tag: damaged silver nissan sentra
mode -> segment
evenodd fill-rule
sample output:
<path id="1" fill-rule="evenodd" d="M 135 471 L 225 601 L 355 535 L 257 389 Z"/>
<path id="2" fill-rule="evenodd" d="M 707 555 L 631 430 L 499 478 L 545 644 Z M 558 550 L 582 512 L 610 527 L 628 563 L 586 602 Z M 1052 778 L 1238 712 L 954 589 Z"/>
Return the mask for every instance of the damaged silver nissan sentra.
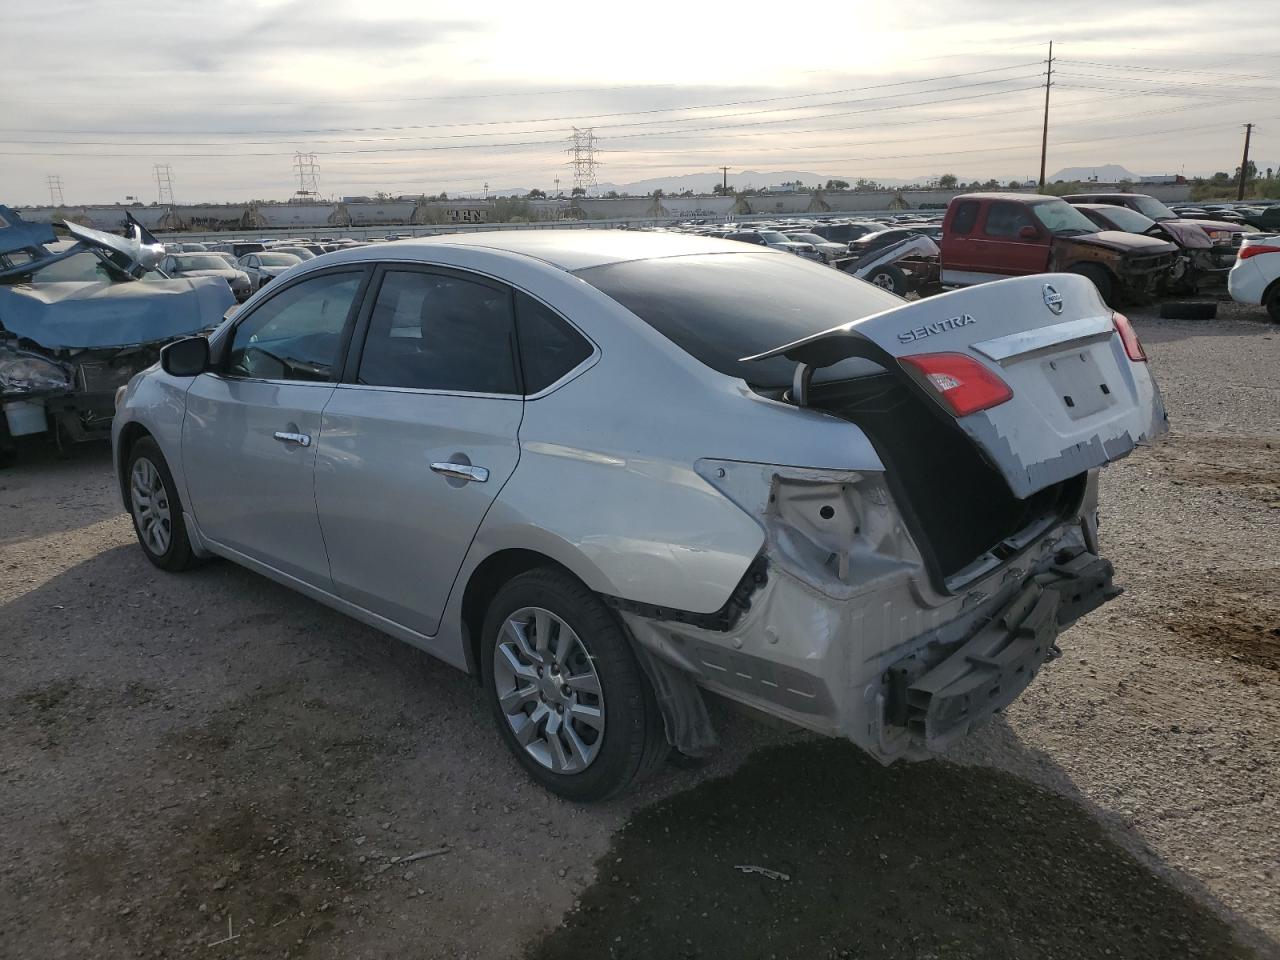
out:
<path id="1" fill-rule="evenodd" d="M 235 560 L 479 676 L 502 736 L 526 772 L 571 799 L 603 798 L 626 787 L 674 748 L 696 756 L 716 744 L 702 693 L 706 690 L 815 731 L 849 739 L 884 762 L 936 753 L 1012 701 L 1056 652 L 1059 631 L 1119 592 L 1097 542 L 1097 470 L 1167 429 L 1162 405 L 1137 336 L 1085 278 L 1068 274 L 1018 278 L 912 302 L 797 257 L 699 237 L 598 231 L 530 231 L 440 237 L 345 251 L 302 265 L 258 295 L 210 337 L 175 342 L 119 396 L 113 439 L 121 491 L 147 557 L 171 571 L 213 554 Z"/>
<path id="2" fill-rule="evenodd" d="M 58 240 L 51 226 L 25 222 L 15 211 L 0 205 L 0 459 L 15 449 L 15 438 L 52 433 L 59 442 L 108 438 L 115 391 L 136 373 L 155 363 L 161 346 L 174 339 L 217 326 L 234 300 L 225 281 L 209 278 L 169 278 L 153 269 L 164 254 L 163 246 L 131 217 L 123 237 L 68 222 L 64 225 L 72 240 Z"/>

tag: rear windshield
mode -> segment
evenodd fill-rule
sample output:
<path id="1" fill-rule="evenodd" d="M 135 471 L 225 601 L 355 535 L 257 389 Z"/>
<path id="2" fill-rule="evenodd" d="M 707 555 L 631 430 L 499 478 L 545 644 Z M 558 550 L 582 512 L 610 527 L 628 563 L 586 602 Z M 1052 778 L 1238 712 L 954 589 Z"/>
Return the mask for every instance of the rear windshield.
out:
<path id="1" fill-rule="evenodd" d="M 740 360 L 902 304 L 897 296 L 837 270 L 797 257 L 747 252 L 740 254 L 696 255 L 617 263 L 581 270 L 575 274 L 619 303 L 707 366 L 758 387 L 782 387 L 790 383 L 796 364 L 784 357 L 746 363 Z"/>

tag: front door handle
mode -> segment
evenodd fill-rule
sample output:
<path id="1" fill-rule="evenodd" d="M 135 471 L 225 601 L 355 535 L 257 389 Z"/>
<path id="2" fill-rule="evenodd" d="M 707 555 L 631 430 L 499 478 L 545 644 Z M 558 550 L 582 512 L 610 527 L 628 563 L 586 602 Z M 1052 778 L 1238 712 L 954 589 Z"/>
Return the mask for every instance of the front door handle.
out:
<path id="1" fill-rule="evenodd" d="M 309 447 L 311 443 L 311 436 L 305 433 L 285 431 L 277 431 L 273 434 L 275 439 L 282 442 L 296 444 L 302 447 Z"/>
<path id="2" fill-rule="evenodd" d="M 429 465 L 432 471 L 447 477 L 469 481 L 486 482 L 489 476 L 489 469 L 482 467 L 446 461 L 447 462 L 434 462 Z"/>

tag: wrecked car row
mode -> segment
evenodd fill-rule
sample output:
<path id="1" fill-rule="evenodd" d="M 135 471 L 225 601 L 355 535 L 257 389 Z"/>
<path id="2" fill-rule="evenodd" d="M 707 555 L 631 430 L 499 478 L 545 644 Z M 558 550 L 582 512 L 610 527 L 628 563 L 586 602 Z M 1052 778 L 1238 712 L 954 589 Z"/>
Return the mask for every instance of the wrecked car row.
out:
<path id="1" fill-rule="evenodd" d="M 703 696 L 713 693 L 811 730 L 849 740 L 884 762 L 933 755 L 1014 700 L 1056 653 L 1060 631 L 1118 592 L 1097 538 L 1097 471 L 1167 429 L 1158 391 L 1133 328 L 1078 274 L 1014 278 L 911 302 L 802 257 L 728 241 L 671 234 L 612 231 L 492 231 L 355 249 L 298 265 L 208 336 L 180 339 L 121 393 L 112 434 L 116 474 L 143 553 L 159 568 L 177 572 L 210 555 L 231 559 L 477 676 L 500 735 L 525 771 L 551 791 L 582 801 L 623 791 L 671 750 L 703 756 L 718 739 Z"/>

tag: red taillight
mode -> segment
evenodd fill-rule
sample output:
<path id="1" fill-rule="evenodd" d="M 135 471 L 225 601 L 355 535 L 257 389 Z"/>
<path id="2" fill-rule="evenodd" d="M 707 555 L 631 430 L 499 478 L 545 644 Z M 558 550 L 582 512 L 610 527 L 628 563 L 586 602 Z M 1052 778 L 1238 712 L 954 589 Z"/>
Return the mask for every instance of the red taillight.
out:
<path id="1" fill-rule="evenodd" d="M 972 357 L 957 353 L 936 353 L 905 356 L 900 358 L 901 363 L 918 373 L 923 381 L 933 390 L 941 402 L 958 418 L 1002 404 L 1012 398 L 1013 392 L 1004 381 Z"/>
<path id="2" fill-rule="evenodd" d="M 1242 247 L 1237 254 L 1237 259 L 1244 260 L 1259 255 L 1273 253 L 1280 253 L 1280 246 L 1264 244 L 1256 244 Z"/>
<path id="3" fill-rule="evenodd" d="M 1147 358 L 1139 339 L 1128 318 L 1121 313 L 1113 312 L 1113 324 L 1120 337 L 1126 353 L 1130 360 L 1136 362 L 1145 362 Z"/>

